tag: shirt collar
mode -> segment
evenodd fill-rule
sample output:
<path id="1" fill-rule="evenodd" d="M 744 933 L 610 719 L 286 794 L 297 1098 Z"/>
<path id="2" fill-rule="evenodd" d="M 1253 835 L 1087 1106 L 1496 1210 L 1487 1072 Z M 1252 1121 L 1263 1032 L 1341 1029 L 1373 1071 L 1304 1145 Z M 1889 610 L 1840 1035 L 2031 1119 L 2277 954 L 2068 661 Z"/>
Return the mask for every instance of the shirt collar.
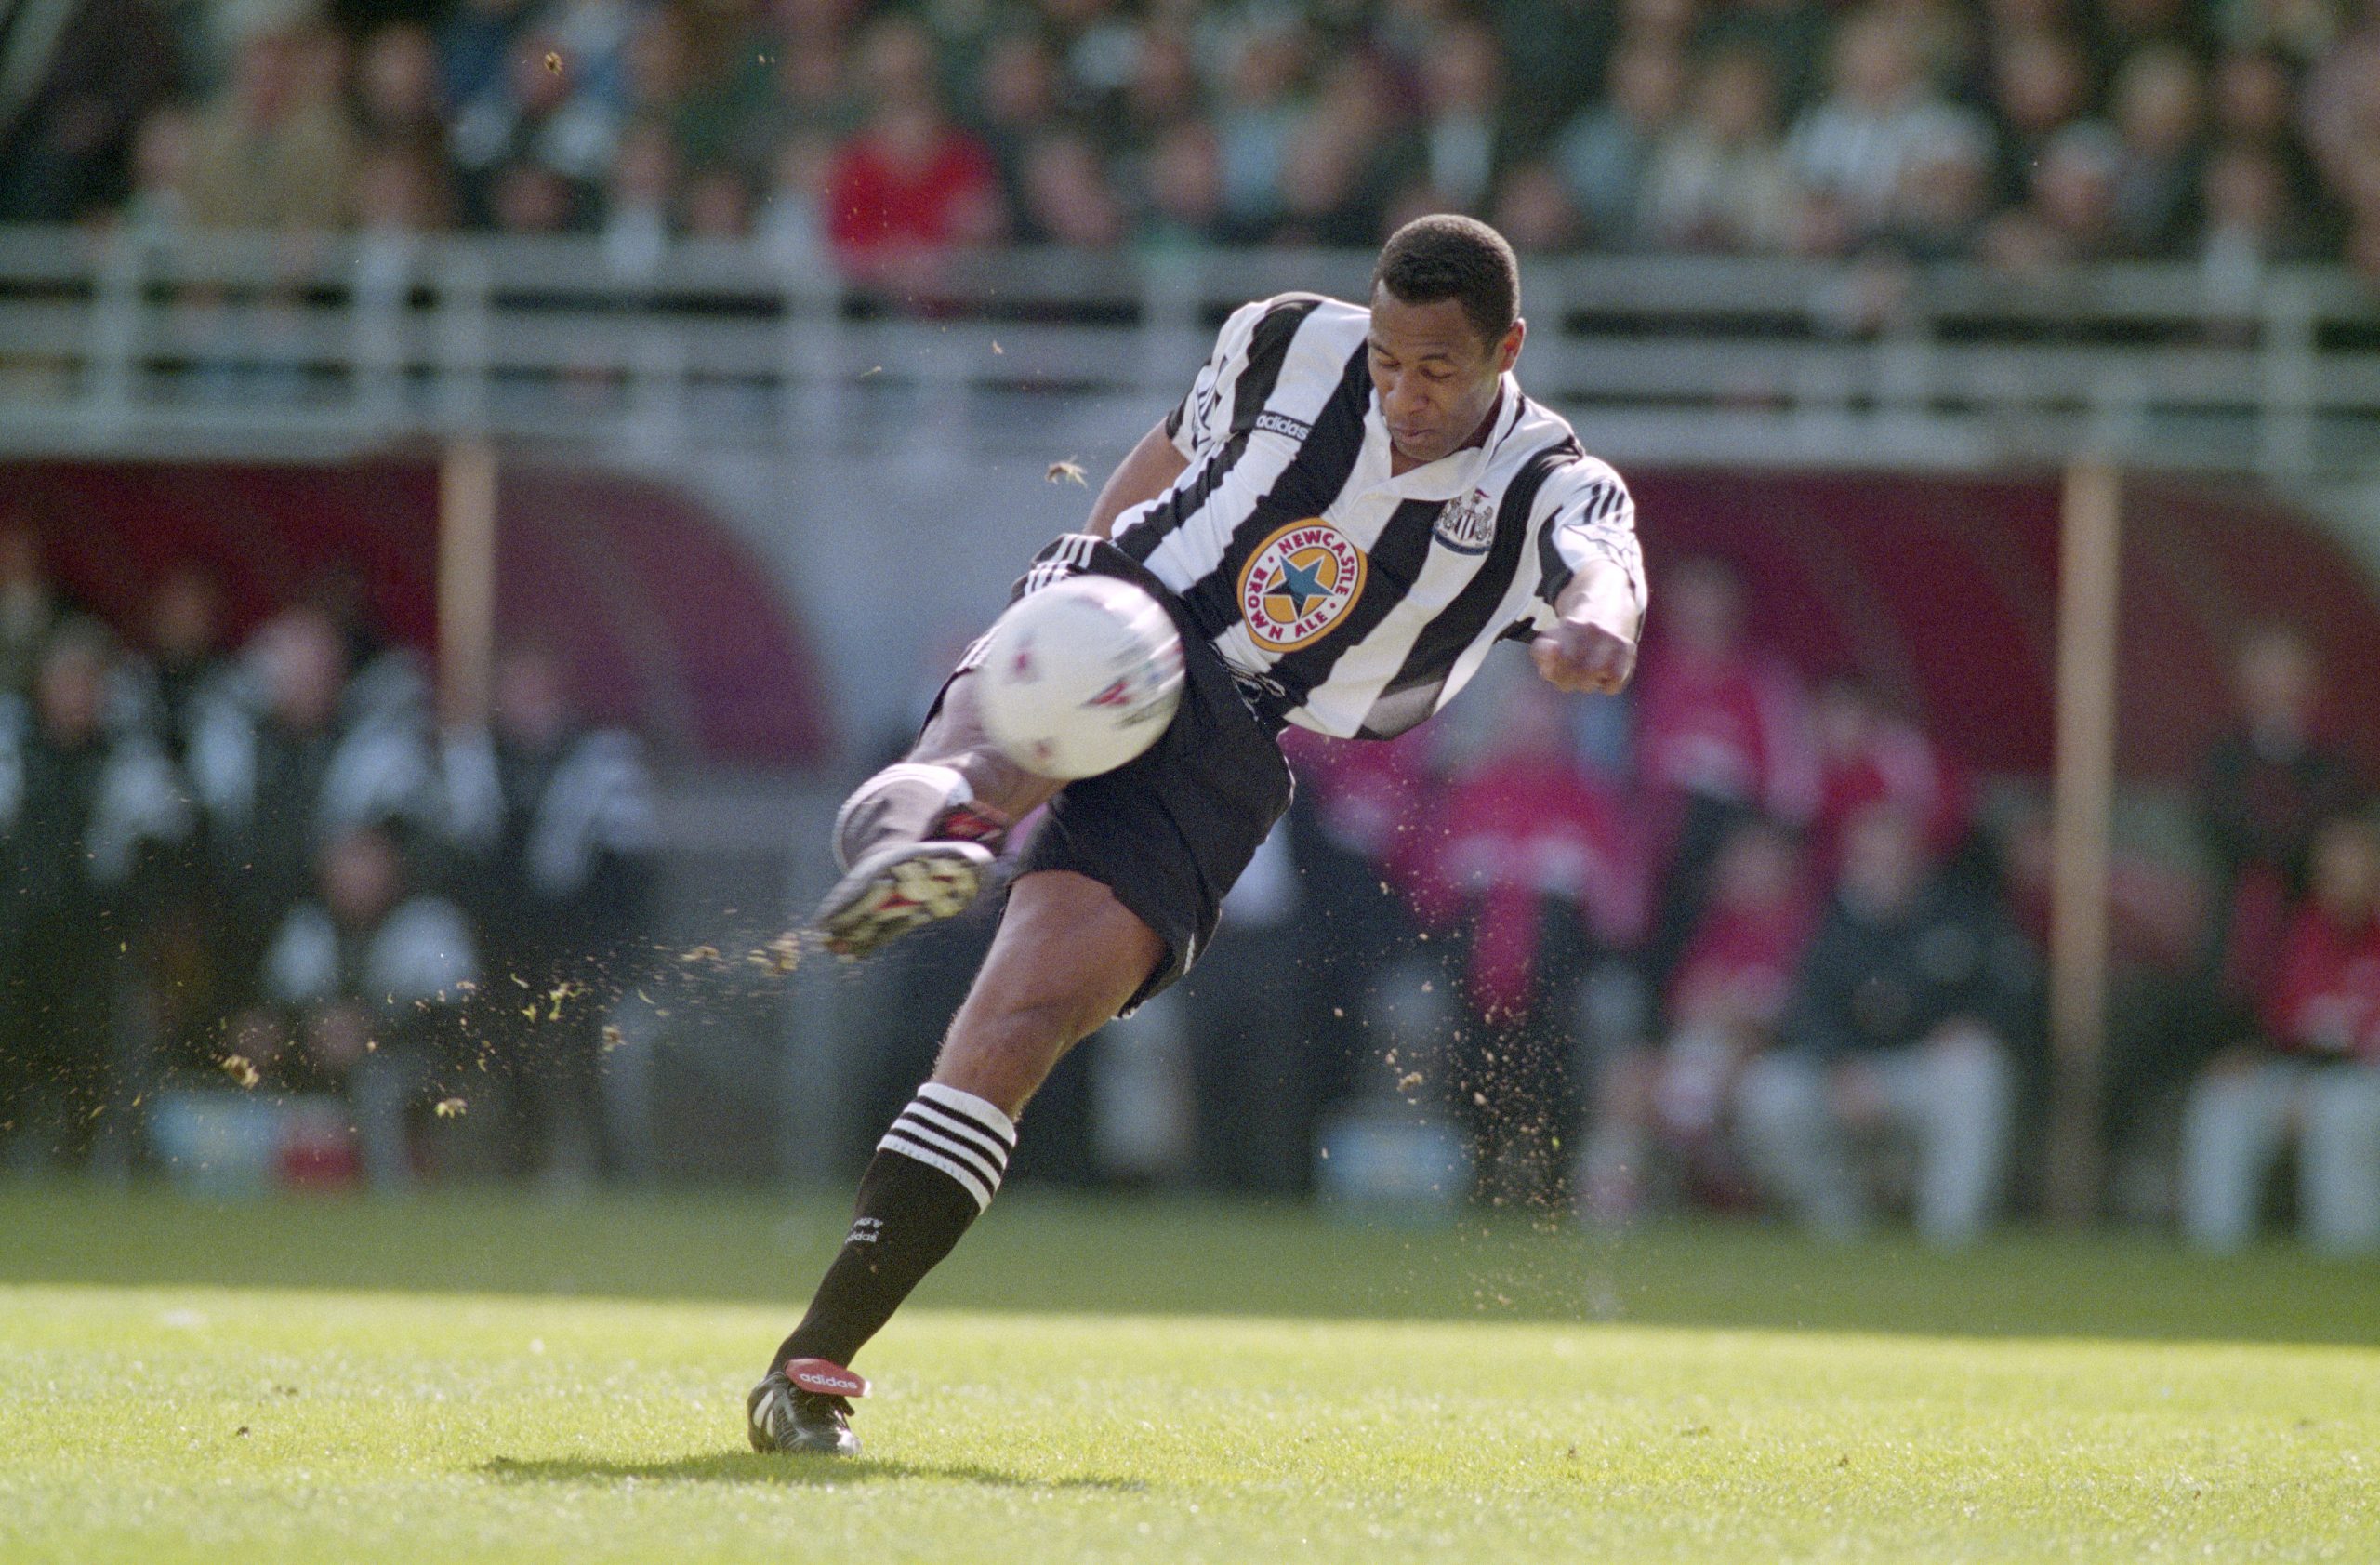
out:
<path id="1" fill-rule="evenodd" d="M 1469 446 L 1397 476 L 1390 476 L 1391 447 L 1376 389 L 1370 393 L 1365 417 L 1366 439 L 1364 463 L 1381 475 L 1376 484 L 1405 499 L 1448 501 L 1460 497 L 1474 486 L 1482 469 L 1520 419 L 1523 397 L 1515 378 L 1507 371 L 1500 379 L 1500 398 L 1487 439 L 1478 445 Z"/>

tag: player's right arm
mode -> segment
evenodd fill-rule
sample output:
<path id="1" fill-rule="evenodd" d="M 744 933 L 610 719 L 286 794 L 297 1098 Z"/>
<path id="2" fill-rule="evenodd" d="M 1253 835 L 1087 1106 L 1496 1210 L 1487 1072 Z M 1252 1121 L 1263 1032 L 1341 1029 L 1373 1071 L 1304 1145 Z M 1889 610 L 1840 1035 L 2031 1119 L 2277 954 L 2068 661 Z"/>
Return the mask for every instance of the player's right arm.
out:
<path id="1" fill-rule="evenodd" d="M 1229 438 L 1239 378 L 1248 366 L 1257 329 L 1268 312 L 1291 296 L 1245 304 L 1225 320 L 1211 352 L 1183 400 L 1147 433 L 1107 480 L 1094 502 L 1085 531 L 1103 537 L 1110 537 L 1118 516 L 1166 493 L 1202 451 Z"/>
<path id="2" fill-rule="evenodd" d="M 1165 493 L 1187 467 L 1190 459 L 1176 444 L 1164 421 L 1153 426 L 1108 478 L 1095 499 L 1085 531 L 1103 538 L 1110 537 L 1117 516 Z"/>

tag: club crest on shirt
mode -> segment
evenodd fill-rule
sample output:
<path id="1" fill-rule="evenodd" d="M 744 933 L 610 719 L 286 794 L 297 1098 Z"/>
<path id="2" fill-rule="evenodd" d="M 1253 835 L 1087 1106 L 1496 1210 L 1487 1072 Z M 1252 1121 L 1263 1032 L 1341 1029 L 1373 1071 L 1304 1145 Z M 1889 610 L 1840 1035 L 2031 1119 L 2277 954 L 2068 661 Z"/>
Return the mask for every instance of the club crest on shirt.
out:
<path id="1" fill-rule="evenodd" d="M 1437 540 L 1457 552 L 1467 554 L 1482 553 L 1489 547 L 1495 529 L 1495 506 L 1485 489 L 1474 488 L 1467 495 L 1444 506 L 1434 527 Z"/>
<path id="2" fill-rule="evenodd" d="M 1307 518 L 1276 530 L 1252 553 L 1239 577 L 1237 598 L 1246 626 L 1256 644 L 1271 652 L 1288 652 L 1315 641 L 1335 626 L 1360 596 L 1367 570 L 1366 555 L 1342 531 L 1321 518 Z"/>

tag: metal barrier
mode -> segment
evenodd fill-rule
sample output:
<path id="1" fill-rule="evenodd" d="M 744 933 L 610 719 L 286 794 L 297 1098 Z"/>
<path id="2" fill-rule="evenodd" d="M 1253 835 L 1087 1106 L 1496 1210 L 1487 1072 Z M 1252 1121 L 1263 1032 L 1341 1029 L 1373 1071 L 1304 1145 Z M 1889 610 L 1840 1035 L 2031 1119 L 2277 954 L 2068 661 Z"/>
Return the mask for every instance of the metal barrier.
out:
<path id="1" fill-rule="evenodd" d="M 1023 443 L 1018 426 L 1083 414 L 1143 419 L 1181 393 L 1223 313 L 1242 300 L 1298 287 L 1361 297 L 1370 259 L 1364 254 L 1209 251 L 1122 257 L 1022 250 L 953 258 L 920 294 L 894 301 L 848 286 L 820 259 L 711 241 L 641 250 L 592 238 L 284 236 L 0 229 L 0 451 L 341 451 L 463 433 L 600 446 L 647 456 L 880 438 L 890 420 L 981 449 Z M 2279 267 L 2243 275 L 2187 265 L 2112 266 L 2026 279 L 1963 266 L 1922 270 L 1708 258 L 1596 257 L 1527 262 L 1528 388 L 1578 419 L 1594 448 L 1623 458 L 1752 464 L 1855 462 L 1977 469 L 2102 454 L 2134 464 L 2333 477 L 2363 472 L 2380 445 L 2380 301 L 2336 268 Z"/>

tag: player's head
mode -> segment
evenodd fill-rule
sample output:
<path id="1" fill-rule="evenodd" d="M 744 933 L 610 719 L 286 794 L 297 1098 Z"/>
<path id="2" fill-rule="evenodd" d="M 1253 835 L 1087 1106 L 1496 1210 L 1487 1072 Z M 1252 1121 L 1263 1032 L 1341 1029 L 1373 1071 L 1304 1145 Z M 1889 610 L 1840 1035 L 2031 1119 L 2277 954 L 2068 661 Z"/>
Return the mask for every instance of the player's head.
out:
<path id="1" fill-rule="evenodd" d="M 1471 218 L 1442 214 L 1417 219 L 1392 234 L 1376 263 L 1370 299 L 1369 366 L 1384 419 L 1397 451 L 1411 461 L 1435 461 L 1462 446 L 1494 407 L 1501 376 L 1516 361 L 1526 329 L 1519 316 L 1518 267 L 1513 249 L 1494 229 Z"/>

